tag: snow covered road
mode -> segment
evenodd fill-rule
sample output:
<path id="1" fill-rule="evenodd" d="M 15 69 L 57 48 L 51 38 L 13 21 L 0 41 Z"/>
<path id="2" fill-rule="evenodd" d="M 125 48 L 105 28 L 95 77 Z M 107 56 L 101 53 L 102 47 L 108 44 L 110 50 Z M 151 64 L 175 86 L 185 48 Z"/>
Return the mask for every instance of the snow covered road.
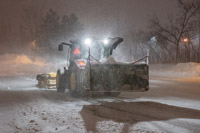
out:
<path id="1" fill-rule="evenodd" d="M 76 99 L 71 97 L 67 92 L 63 94 L 58 93 L 53 90 L 38 89 L 36 86 L 35 88 L 36 82 L 33 77 L 0 77 L 0 130 L 2 133 L 13 132 L 31 132 L 40 132 L 44 133 L 49 132 L 106 132 L 110 133 L 123 132 L 132 132 L 147 133 L 154 132 L 158 133 L 165 132 L 171 132 L 196 133 L 200 132 L 200 79 L 178 79 L 154 77 L 150 77 L 150 91 L 142 93 L 123 93 L 117 98 L 111 98 L 105 97 Z"/>

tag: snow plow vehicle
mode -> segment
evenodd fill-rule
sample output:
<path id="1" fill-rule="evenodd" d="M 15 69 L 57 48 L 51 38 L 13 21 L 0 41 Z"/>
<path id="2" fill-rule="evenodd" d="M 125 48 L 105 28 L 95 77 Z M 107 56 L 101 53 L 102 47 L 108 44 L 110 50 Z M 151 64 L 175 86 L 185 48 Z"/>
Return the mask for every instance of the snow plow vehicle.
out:
<path id="1" fill-rule="evenodd" d="M 74 97 L 81 97 L 85 96 L 90 93 L 99 92 L 103 93 L 110 96 L 118 96 L 122 92 L 132 92 L 136 91 L 143 92 L 149 90 L 149 72 L 148 59 L 148 55 L 135 62 L 129 63 L 122 63 L 116 62 L 112 56 L 113 52 L 116 48 L 123 40 L 123 38 L 118 37 L 106 39 L 102 41 L 97 39 L 86 39 L 86 41 L 78 40 L 69 41 L 69 43 L 61 43 L 58 47 L 59 52 L 64 50 L 64 45 L 68 46 L 67 50 L 68 56 L 67 55 L 68 66 L 61 68 L 57 70 L 56 82 L 57 92 L 65 92 L 65 89 L 68 89 L 70 94 Z M 144 61 L 141 63 L 139 62 Z"/>
<path id="2" fill-rule="evenodd" d="M 45 74 L 47 73 L 42 73 L 37 75 L 36 78 L 36 79 L 38 82 L 37 86 L 40 88 L 48 88 L 49 89 L 56 88 L 56 73 L 50 72 L 52 73 Z"/>

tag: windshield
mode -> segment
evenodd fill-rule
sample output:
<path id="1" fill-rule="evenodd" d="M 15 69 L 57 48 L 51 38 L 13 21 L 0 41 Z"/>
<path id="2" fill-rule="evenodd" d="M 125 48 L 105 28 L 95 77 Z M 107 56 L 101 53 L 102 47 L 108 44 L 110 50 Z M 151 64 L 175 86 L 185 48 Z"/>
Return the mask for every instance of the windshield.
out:
<path id="1" fill-rule="evenodd" d="M 72 54 L 71 52 L 73 58 L 76 59 L 82 59 L 80 58 L 88 59 L 89 53 L 89 47 L 85 46 L 87 45 L 81 44 L 74 44 L 72 48 L 72 52 L 71 50 Z M 102 55 L 102 47 L 99 43 L 95 42 L 94 42 L 92 46 L 90 48 L 90 56 L 91 54 L 92 58 L 96 58 L 94 59 L 99 61 L 101 59 Z"/>

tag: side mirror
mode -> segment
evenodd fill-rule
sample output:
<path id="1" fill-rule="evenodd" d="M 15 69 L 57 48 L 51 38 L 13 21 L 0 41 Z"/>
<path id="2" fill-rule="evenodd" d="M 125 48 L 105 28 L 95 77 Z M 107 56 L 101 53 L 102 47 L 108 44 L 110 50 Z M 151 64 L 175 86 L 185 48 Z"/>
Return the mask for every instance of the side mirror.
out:
<path id="1" fill-rule="evenodd" d="M 58 47 L 59 52 L 60 51 L 63 51 L 63 45 L 61 43 Z"/>

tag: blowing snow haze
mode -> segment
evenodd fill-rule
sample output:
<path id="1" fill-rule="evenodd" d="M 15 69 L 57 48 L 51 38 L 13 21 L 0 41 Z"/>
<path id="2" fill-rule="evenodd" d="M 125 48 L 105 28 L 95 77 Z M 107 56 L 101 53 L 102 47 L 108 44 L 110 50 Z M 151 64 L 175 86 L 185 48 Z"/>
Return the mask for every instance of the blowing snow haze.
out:
<path id="1" fill-rule="evenodd" d="M 193 133 L 200 133 L 200 0 L 0 0 L 0 133 L 97 133 Z"/>
<path id="2" fill-rule="evenodd" d="M 44 0 L 40 1 L 30 0 L 21 0 L 17 1 L 11 0 L 1 0 L 0 3 L 0 50 L 1 54 L 9 52 L 13 52 L 24 51 L 21 49 L 29 48 L 30 43 L 35 39 L 31 33 L 35 29 L 31 29 L 37 24 L 38 25 L 41 18 L 45 16 L 46 12 L 51 8 L 62 18 L 63 15 L 69 15 L 73 13 L 77 16 L 79 20 L 84 26 L 84 36 L 93 35 L 102 37 L 107 36 L 122 36 L 132 30 L 145 29 L 148 15 L 156 14 L 164 20 L 165 20 L 167 14 L 176 12 L 177 2 L 174 0 L 110 0 L 55 0 Z"/>

